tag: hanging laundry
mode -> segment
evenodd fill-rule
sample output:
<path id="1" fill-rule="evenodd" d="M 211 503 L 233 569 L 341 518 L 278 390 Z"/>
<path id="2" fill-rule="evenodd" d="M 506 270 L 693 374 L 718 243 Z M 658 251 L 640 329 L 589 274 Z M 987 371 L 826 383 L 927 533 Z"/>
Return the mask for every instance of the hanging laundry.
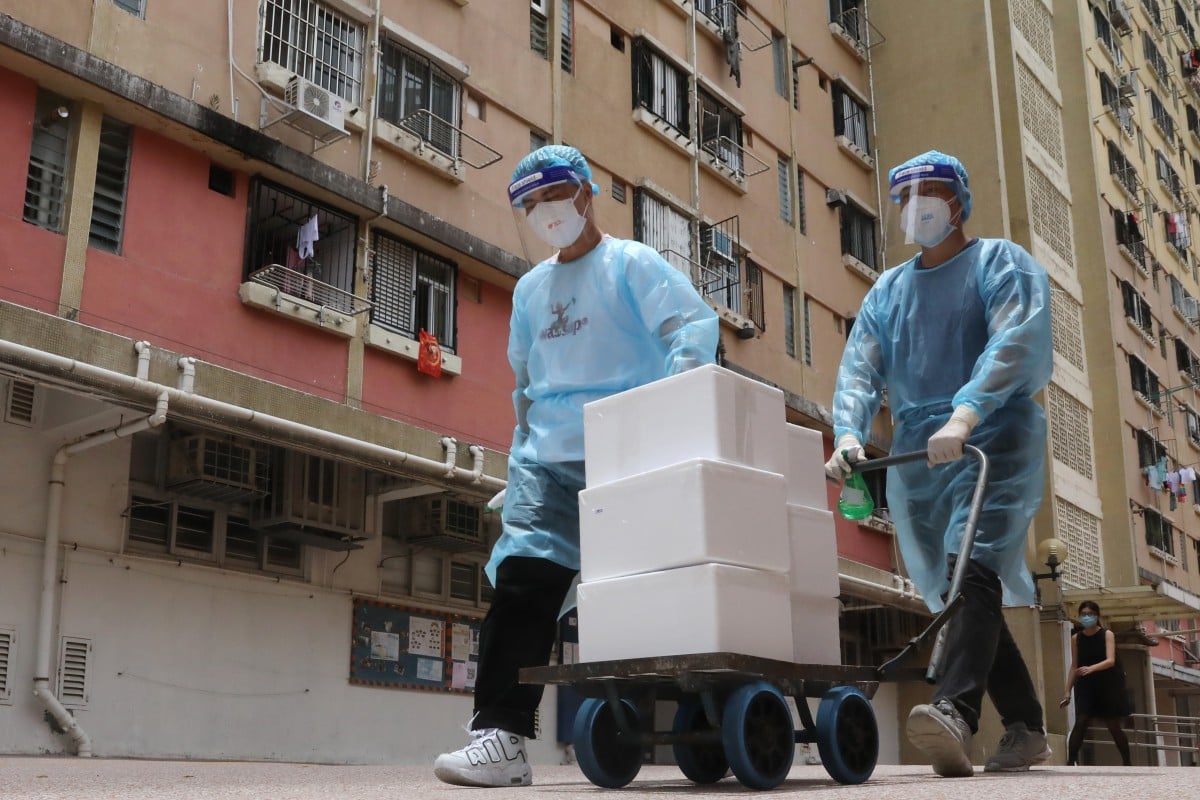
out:
<path id="1" fill-rule="evenodd" d="M 1169 510 L 1174 511 L 1177 507 L 1177 503 L 1175 494 L 1169 494 Z"/>
<path id="2" fill-rule="evenodd" d="M 1173 494 L 1177 492 L 1180 485 L 1179 473 L 1177 471 L 1167 472 L 1165 479 L 1169 491 Z"/>
<path id="3" fill-rule="evenodd" d="M 1190 232 L 1186 213 L 1182 212 L 1176 214 L 1177 219 L 1176 228 L 1176 243 L 1181 248 L 1187 248 L 1191 246 L 1190 236 Z"/>
<path id="4" fill-rule="evenodd" d="M 296 247 L 298 254 L 302 259 L 314 256 L 313 245 L 319 239 L 318 218 L 315 213 L 310 220 L 300 227 L 297 234 L 297 243 Z"/>
<path id="5" fill-rule="evenodd" d="M 1161 491 L 1162 487 L 1162 474 L 1156 465 L 1151 465 L 1145 468 L 1145 472 L 1147 480 L 1147 484 L 1152 490 Z"/>
<path id="6" fill-rule="evenodd" d="M 1195 469 L 1189 466 L 1180 470 L 1180 479 L 1182 483 L 1187 484 L 1195 482 L 1197 475 Z"/>

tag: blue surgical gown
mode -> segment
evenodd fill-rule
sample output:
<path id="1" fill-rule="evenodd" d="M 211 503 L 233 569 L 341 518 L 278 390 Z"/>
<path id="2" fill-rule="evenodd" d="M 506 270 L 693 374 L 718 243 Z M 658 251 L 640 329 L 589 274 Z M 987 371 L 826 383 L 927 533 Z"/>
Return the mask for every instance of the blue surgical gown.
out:
<path id="1" fill-rule="evenodd" d="M 989 479 L 971 557 L 1000 575 L 1007 604 L 1032 604 L 1035 590 L 1023 556 L 1027 531 L 1043 495 L 1046 430 L 1044 411 L 1031 397 L 1045 386 L 1053 372 L 1049 284 L 1046 272 L 1023 248 L 1005 239 L 976 239 L 950 260 L 933 268 L 920 268 L 920 256 L 884 273 L 865 298 L 842 357 L 834 401 L 834 437 L 850 432 L 865 442 L 885 386 L 895 425 L 892 448 L 895 453 L 926 450 L 928 439 L 946 423 L 955 407 L 966 404 L 981 417 L 968 442 L 983 451 L 990 463 Z M 958 552 L 978 474 L 978 461 L 970 456 L 930 468 L 923 460 L 888 469 L 887 499 L 908 573 L 933 611 L 941 610 L 949 586 L 947 556 Z"/>
<path id="2" fill-rule="evenodd" d="M 719 334 L 717 316 L 693 287 L 688 277 L 668 264 L 656 251 L 642 243 L 605 236 L 596 248 L 572 262 L 543 261 L 518 281 L 513 294 L 508 357 L 517 381 L 513 397 L 517 420 L 511 451 L 501 536 L 485 569 L 494 586 L 496 568 L 508 555 L 543 558 L 576 570 L 579 566 L 577 491 L 583 487 L 584 434 L 583 404 L 714 361 Z"/>

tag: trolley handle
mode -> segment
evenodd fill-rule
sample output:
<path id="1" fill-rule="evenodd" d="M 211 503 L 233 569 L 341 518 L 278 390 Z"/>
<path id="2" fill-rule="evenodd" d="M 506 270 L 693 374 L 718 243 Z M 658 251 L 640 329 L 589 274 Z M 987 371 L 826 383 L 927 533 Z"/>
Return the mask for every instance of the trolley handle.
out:
<path id="1" fill-rule="evenodd" d="M 902 652 L 879 668 L 880 675 L 884 677 L 914 652 L 931 636 L 936 636 L 930 662 L 926 671 L 926 682 L 933 684 L 938 680 L 945 641 L 944 625 L 957 610 L 961 602 L 961 587 L 972 550 L 989 474 L 989 462 L 985 454 L 977 447 L 965 443 L 963 453 L 973 455 L 979 462 L 979 472 L 960 546 L 960 551 L 953 570 L 945 608 L 922 633 L 912 639 Z M 928 459 L 927 451 L 921 450 L 851 464 L 853 472 L 868 471 Z"/>
<path id="2" fill-rule="evenodd" d="M 858 473 L 882 469 L 918 461 L 928 460 L 928 454 L 927 449 L 898 454 L 894 454 L 883 457 L 856 462 L 850 465 L 852 473 Z M 986 475 L 988 468 L 988 460 L 981 450 L 969 444 L 964 444 L 964 454 L 971 454 L 980 462 L 981 472 L 986 484 Z"/>

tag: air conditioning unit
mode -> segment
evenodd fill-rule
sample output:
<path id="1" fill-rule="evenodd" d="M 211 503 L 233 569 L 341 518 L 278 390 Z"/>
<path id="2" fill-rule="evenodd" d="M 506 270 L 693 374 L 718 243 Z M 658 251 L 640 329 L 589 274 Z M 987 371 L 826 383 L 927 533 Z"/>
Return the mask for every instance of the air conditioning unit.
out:
<path id="1" fill-rule="evenodd" d="M 269 462 L 265 454 L 256 446 L 231 437 L 217 434 L 199 433 L 177 438 L 170 442 L 167 462 L 166 487 L 188 495 L 216 501 L 234 503 L 251 501 L 265 496 L 269 489 Z"/>
<path id="2" fill-rule="evenodd" d="M 486 531 L 483 513 L 480 505 L 440 496 L 419 498 L 413 501 L 405 539 L 408 543 L 430 546 L 449 551 L 482 550 L 486 545 Z"/>
<path id="3" fill-rule="evenodd" d="M 334 134 L 345 134 L 343 100 L 328 90 L 313 83 L 299 76 L 293 76 L 288 83 L 285 94 L 285 101 L 295 108 L 288 116 L 288 123 L 319 139 Z"/>
<path id="4" fill-rule="evenodd" d="M 1118 94 L 1124 104 L 1131 105 L 1138 92 L 1136 77 L 1135 73 L 1128 72 L 1121 75 L 1118 80 Z"/>
<path id="5" fill-rule="evenodd" d="M 362 467 L 314 455 L 275 448 L 272 462 L 270 494 L 256 503 L 250 512 L 251 525 L 268 536 L 285 538 L 331 550 L 357 549 L 365 533 L 366 472 Z"/>
<path id="6" fill-rule="evenodd" d="M 1132 18 L 1130 10 L 1125 0 L 1109 0 L 1109 11 L 1110 21 L 1113 27 L 1123 33 L 1128 33 L 1132 31 Z"/>

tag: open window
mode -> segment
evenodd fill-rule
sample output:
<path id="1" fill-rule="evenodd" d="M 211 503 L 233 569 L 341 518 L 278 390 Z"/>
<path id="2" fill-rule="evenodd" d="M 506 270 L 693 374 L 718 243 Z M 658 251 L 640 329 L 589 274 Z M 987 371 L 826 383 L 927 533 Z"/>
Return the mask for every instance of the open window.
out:
<path id="1" fill-rule="evenodd" d="M 689 91 L 687 74 L 675 64 L 641 38 L 633 39 L 631 50 L 633 90 L 633 106 L 644 108 L 671 128 L 686 137 L 690 137 Z"/>
<path id="2" fill-rule="evenodd" d="M 381 47 L 379 72 L 378 111 L 380 117 L 419 136 L 422 140 L 452 159 L 458 159 L 460 150 L 460 113 L 462 88 L 460 83 L 426 57 L 391 40 L 385 40 Z"/>
<path id="3" fill-rule="evenodd" d="M 284 294 L 343 314 L 356 314 L 367 310 L 368 304 L 354 293 L 358 219 L 298 193 L 262 179 L 256 179 L 251 186 L 245 269 L 247 280 L 267 285 Z"/>

